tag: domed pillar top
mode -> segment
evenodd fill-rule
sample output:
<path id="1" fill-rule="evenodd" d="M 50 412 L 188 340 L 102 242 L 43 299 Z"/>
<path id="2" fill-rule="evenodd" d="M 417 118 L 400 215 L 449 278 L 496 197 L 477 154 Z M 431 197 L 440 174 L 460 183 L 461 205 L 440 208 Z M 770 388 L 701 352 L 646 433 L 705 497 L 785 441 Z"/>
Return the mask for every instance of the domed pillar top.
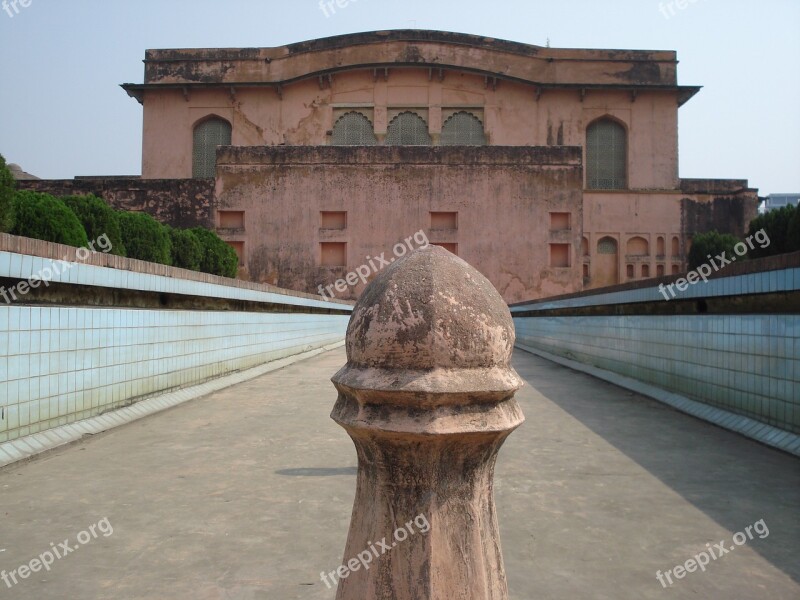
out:
<path id="1" fill-rule="evenodd" d="M 331 416 L 352 437 L 360 461 L 356 497 L 344 561 L 335 578 L 339 583 L 337 600 L 389 598 L 396 600 L 506 600 L 507 592 L 493 496 L 493 473 L 497 452 L 507 436 L 525 420 L 513 396 L 522 383 L 510 364 L 515 336 L 509 309 L 489 281 L 470 265 L 440 247 L 427 246 L 388 266 L 365 290 L 354 309 L 347 332 L 347 364 L 331 379 L 340 393 Z"/>

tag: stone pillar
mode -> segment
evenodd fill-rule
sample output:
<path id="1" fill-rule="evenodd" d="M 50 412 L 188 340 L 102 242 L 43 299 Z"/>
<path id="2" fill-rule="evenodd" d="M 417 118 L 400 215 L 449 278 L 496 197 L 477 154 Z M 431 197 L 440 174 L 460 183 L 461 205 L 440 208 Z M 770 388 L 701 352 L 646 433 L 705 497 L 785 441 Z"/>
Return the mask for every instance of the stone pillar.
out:
<path id="1" fill-rule="evenodd" d="M 504 600 L 508 598 L 493 491 L 493 475 L 496 456 L 505 438 L 525 420 L 513 396 L 523 383 L 509 364 L 515 337 L 509 309 L 491 283 L 467 263 L 439 247 L 429 245 L 392 264 L 367 287 L 355 307 L 347 332 L 347 364 L 331 379 L 340 393 L 331 417 L 351 435 L 359 460 L 356 495 L 337 595 L 337 600 Z"/>

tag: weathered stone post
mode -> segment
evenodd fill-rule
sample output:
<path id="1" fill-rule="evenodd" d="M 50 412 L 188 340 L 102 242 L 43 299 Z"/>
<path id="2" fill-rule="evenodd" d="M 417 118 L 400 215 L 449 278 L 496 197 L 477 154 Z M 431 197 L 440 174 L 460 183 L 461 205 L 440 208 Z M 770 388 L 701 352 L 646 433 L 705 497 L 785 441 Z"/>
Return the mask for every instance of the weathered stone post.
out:
<path id="1" fill-rule="evenodd" d="M 356 495 L 337 596 L 337 600 L 504 600 L 508 597 L 493 492 L 495 458 L 505 438 L 525 420 L 513 396 L 523 383 L 509 364 L 515 337 L 509 309 L 492 285 L 472 267 L 440 247 L 431 246 L 414 252 L 391 265 L 368 286 L 355 308 L 347 332 L 347 364 L 331 379 L 340 393 L 331 417 L 347 430 L 355 445 L 359 462 Z"/>

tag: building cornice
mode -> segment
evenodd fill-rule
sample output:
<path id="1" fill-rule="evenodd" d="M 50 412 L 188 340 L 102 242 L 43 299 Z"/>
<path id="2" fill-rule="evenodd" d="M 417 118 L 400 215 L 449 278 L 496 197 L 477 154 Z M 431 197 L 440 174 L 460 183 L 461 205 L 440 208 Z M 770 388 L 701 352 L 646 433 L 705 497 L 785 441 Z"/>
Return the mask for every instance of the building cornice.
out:
<path id="1" fill-rule="evenodd" d="M 677 56 L 674 51 L 563 49 L 549 48 L 465 34 L 418 30 L 359 33 L 316 40 L 272 48 L 147 50 L 144 84 L 123 84 L 124 90 L 141 101 L 144 90 L 183 89 L 187 91 L 199 87 L 273 87 L 280 93 L 280 87 L 318 77 L 321 87 L 334 75 L 348 71 L 371 70 L 375 78 L 388 77 L 392 70 L 412 68 L 428 70 L 430 78 L 444 78 L 447 72 L 471 73 L 485 78 L 486 84 L 494 89 L 499 81 L 510 81 L 533 86 L 537 98 L 548 89 L 576 89 L 585 92 L 597 89 L 630 91 L 634 97 L 640 91 L 675 91 L 681 105 L 701 89 L 696 86 L 677 86 Z"/>

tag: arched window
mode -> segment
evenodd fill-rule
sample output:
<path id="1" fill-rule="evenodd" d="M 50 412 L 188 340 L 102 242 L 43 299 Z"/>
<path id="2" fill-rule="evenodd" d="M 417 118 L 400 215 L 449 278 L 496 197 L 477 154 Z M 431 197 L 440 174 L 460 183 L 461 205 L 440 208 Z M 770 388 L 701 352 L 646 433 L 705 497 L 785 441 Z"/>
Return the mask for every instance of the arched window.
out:
<path id="1" fill-rule="evenodd" d="M 369 146 L 377 144 L 377 139 L 374 132 L 374 127 L 371 121 L 364 115 L 356 111 L 352 111 L 341 116 L 336 122 L 333 128 L 332 141 L 332 145 Z"/>
<path id="2" fill-rule="evenodd" d="M 593 123 L 587 128 L 586 157 L 587 187 L 591 189 L 625 189 L 627 185 L 627 147 L 626 132 L 623 126 L 611 119 L 602 119 Z"/>
<path id="3" fill-rule="evenodd" d="M 231 144 L 232 129 L 230 123 L 223 119 L 217 117 L 213 117 L 198 124 L 194 130 L 193 153 L 193 178 L 213 178 L 216 174 L 216 150 L 218 146 L 227 146 Z"/>
<path id="4" fill-rule="evenodd" d="M 467 145 L 486 145 L 486 140 L 483 123 L 475 116 L 469 112 L 461 111 L 449 117 L 445 122 L 442 128 L 440 143 L 444 146 Z"/>
<path id="5" fill-rule="evenodd" d="M 387 129 L 387 135 L 385 141 L 386 145 L 416 145 L 420 146 L 431 145 L 431 138 L 428 131 L 428 126 L 424 119 L 417 114 L 409 111 L 406 111 L 399 114 L 391 121 Z"/>
<path id="6" fill-rule="evenodd" d="M 598 254 L 617 254 L 617 244 L 616 240 L 610 237 L 602 237 L 598 242 L 597 248 Z"/>

